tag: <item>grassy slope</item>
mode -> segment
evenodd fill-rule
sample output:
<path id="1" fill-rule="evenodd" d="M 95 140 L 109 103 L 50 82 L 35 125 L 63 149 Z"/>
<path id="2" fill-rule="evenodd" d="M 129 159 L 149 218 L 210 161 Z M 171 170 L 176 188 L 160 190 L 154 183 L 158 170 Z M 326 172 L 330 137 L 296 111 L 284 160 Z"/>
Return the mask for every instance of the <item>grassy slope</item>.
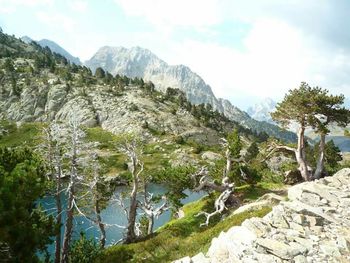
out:
<path id="1" fill-rule="evenodd" d="M 185 217 L 180 219 L 173 219 L 165 225 L 157 230 L 153 237 L 143 241 L 134 244 L 113 246 L 106 249 L 97 261 L 98 262 L 169 262 L 188 255 L 192 256 L 200 252 L 206 252 L 210 245 L 212 239 L 217 236 L 223 231 L 226 231 L 233 226 L 240 225 L 245 219 L 253 217 L 262 217 L 272 210 L 269 206 L 256 211 L 243 213 L 231 216 L 226 215 L 225 219 L 220 220 L 220 217 L 213 218 L 209 227 L 200 227 L 200 224 L 204 222 L 204 217 L 194 217 L 199 211 L 212 211 L 214 197 L 207 196 L 197 201 L 184 206 Z M 255 200 L 264 194 L 272 191 L 269 189 L 281 189 L 281 184 L 276 184 L 258 183 L 255 187 L 247 186 L 242 186 L 237 189 L 237 194 L 245 201 Z"/>
<path id="2" fill-rule="evenodd" d="M 41 139 L 41 131 L 45 124 L 39 123 L 24 123 L 17 128 L 15 124 L 7 122 L 3 124 L 4 128 L 9 132 L 0 138 L 0 147 L 9 147 L 24 146 L 33 147 L 39 144 Z"/>
<path id="3" fill-rule="evenodd" d="M 126 159 L 124 155 L 118 152 L 117 145 L 118 137 L 110 132 L 104 130 L 100 127 L 94 127 L 85 129 L 87 141 L 99 143 L 98 152 L 102 166 L 105 168 L 105 173 L 108 175 L 114 176 L 120 173 L 125 173 L 127 168 L 125 161 Z M 44 123 L 35 122 L 29 123 L 23 123 L 17 127 L 15 123 L 4 122 L 0 124 L 8 131 L 8 133 L 0 137 L 0 147 L 12 147 L 23 146 L 34 147 L 39 145 L 43 141 L 42 129 L 47 125 Z M 172 154 L 177 148 L 188 149 L 192 146 L 189 144 L 180 145 L 175 143 L 171 137 L 167 136 L 161 136 L 161 139 L 167 139 L 168 144 L 160 143 L 151 143 L 144 146 L 144 162 L 148 169 L 156 169 L 168 164 Z M 193 158 L 200 158 L 198 154 L 193 154 Z"/>

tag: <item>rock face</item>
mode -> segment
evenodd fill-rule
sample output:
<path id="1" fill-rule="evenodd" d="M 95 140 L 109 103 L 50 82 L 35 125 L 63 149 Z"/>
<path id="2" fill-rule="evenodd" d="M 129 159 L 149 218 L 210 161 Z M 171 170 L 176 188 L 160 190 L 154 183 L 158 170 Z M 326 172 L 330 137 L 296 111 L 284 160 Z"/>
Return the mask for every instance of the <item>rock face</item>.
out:
<path id="1" fill-rule="evenodd" d="M 137 77 L 154 83 L 157 89 L 165 91 L 168 87 L 177 88 L 184 91 L 189 101 L 195 104 L 207 103 L 212 105 L 214 109 L 225 114 L 230 119 L 239 123 L 248 128 L 258 132 L 265 132 L 276 137 L 289 141 L 296 139 L 295 135 L 290 132 L 283 131 L 278 127 L 269 123 L 256 121 L 247 114 L 231 104 L 228 100 L 220 99 L 216 98 L 210 86 L 206 84 L 202 78 L 185 65 L 169 65 L 150 51 L 139 47 L 134 47 L 129 49 L 122 47 L 114 47 L 106 46 L 99 49 L 95 55 L 89 60 L 85 62 L 86 66 L 90 67 L 94 73 L 97 67 L 101 67 L 114 75 L 118 74 L 127 76 L 132 78 Z"/>
<path id="2" fill-rule="evenodd" d="M 0 92 L 0 112 L 5 114 L 8 119 L 19 122 L 25 121 L 42 122 L 54 120 L 63 121 L 67 120 L 74 114 L 85 126 L 92 127 L 98 125 L 104 129 L 115 134 L 126 133 L 133 133 L 142 135 L 146 139 L 152 140 L 160 137 L 157 135 L 166 134 L 180 136 L 185 139 L 193 140 L 200 144 L 216 144 L 222 135 L 216 130 L 204 125 L 189 111 L 168 100 L 158 100 L 149 96 L 141 89 L 135 86 L 127 86 L 123 92 L 116 93 L 107 86 L 102 84 L 98 84 L 87 87 L 80 87 L 59 81 L 55 74 L 47 73 L 48 81 L 44 82 L 38 78 L 33 77 L 29 85 L 25 84 L 25 79 L 19 79 L 16 84 L 21 90 L 20 96 L 13 95 L 10 81 L 5 80 Z M 180 151 L 177 155 L 177 164 L 190 163 L 190 153 Z M 234 128 L 233 123 L 225 121 L 223 129 L 228 132 Z M 16 59 L 15 66 L 20 62 Z"/>
<path id="3" fill-rule="evenodd" d="M 288 192 L 289 201 L 283 202 L 274 207 L 272 211 L 263 218 L 253 218 L 245 220 L 241 226 L 236 226 L 214 238 L 206 255 L 201 253 L 191 258 L 189 257 L 175 261 L 176 263 L 187 262 L 191 263 L 210 262 L 222 263 L 227 262 L 259 262 L 263 263 L 272 262 L 350 262 L 350 173 L 350 169 L 346 168 L 340 171 L 333 176 L 311 182 L 307 182 L 291 187 Z"/>
<path id="4" fill-rule="evenodd" d="M 150 51 L 146 49 L 138 47 L 133 47 L 129 49 L 122 47 L 112 47 L 106 46 L 99 49 L 95 55 L 89 60 L 84 63 L 91 68 L 94 73 L 97 67 L 101 67 L 114 75 L 118 74 L 127 76 L 132 78 L 136 77 L 140 77 L 147 81 L 152 81 L 158 89 L 165 91 L 169 87 L 181 89 L 186 93 L 190 101 L 194 103 L 207 103 L 214 104 L 218 109 L 219 105 L 210 87 L 204 82 L 202 78 L 192 71 L 187 67 L 183 65 L 178 65 L 172 66 L 160 59 Z"/>

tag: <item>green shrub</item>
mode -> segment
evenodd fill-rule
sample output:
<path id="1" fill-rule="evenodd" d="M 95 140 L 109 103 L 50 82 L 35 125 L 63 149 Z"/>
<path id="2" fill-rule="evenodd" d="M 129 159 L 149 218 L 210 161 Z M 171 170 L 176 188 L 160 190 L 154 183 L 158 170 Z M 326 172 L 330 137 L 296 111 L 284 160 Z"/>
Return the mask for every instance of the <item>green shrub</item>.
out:
<path id="1" fill-rule="evenodd" d="M 81 233 L 81 236 L 79 240 L 74 241 L 70 249 L 70 253 L 69 260 L 70 263 L 89 263 L 94 261 L 101 252 L 100 246 L 95 242 L 91 239 L 87 239 L 84 234 L 85 233 Z"/>
<path id="2" fill-rule="evenodd" d="M 133 258 L 134 253 L 133 249 L 132 249 L 126 245 L 118 245 L 109 248 L 105 250 L 100 254 L 98 256 L 94 262 L 99 263 L 123 263 Z"/>
<path id="3" fill-rule="evenodd" d="M 133 104 L 131 104 L 129 108 L 131 112 L 132 111 L 138 111 L 139 109 L 137 105 Z"/>
<path id="4" fill-rule="evenodd" d="M 174 138 L 174 142 L 178 144 L 184 144 L 185 142 L 184 138 L 180 135 L 179 135 Z"/>

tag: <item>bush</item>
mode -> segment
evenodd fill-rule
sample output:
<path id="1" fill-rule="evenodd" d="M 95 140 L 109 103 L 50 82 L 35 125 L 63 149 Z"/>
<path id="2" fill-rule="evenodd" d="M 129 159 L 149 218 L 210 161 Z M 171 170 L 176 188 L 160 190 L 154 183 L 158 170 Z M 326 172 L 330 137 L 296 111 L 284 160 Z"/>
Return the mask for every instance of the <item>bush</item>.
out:
<path id="1" fill-rule="evenodd" d="M 177 144 L 184 144 L 185 142 L 184 138 L 180 135 L 179 135 L 174 138 L 174 142 Z"/>
<path id="2" fill-rule="evenodd" d="M 133 249 L 132 249 L 126 245 L 119 245 L 108 248 L 106 251 L 105 249 L 101 254 L 100 253 L 94 262 L 99 263 L 121 263 L 126 262 L 131 259 L 133 258 L 134 253 Z"/>
<path id="3" fill-rule="evenodd" d="M 81 233 L 81 236 L 79 240 L 74 241 L 70 249 L 70 258 L 69 262 L 72 263 L 89 263 L 94 261 L 101 252 L 100 246 L 95 242 L 91 239 L 87 239 L 84 234 L 85 233 Z"/>
<path id="4" fill-rule="evenodd" d="M 133 104 L 131 104 L 129 108 L 131 112 L 132 111 L 138 111 L 139 109 L 137 105 Z"/>

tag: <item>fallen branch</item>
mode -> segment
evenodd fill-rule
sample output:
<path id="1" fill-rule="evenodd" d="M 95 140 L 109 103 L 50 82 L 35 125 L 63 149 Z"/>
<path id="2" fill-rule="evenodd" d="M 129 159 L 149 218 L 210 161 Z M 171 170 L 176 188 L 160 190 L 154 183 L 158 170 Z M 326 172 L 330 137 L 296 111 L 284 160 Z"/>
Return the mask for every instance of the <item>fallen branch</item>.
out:
<path id="1" fill-rule="evenodd" d="M 203 211 L 194 216 L 199 217 L 197 216 L 204 215 L 205 215 L 206 219 L 206 222 L 201 224 L 200 226 L 208 226 L 211 217 L 212 217 L 218 214 L 221 214 L 226 209 L 225 203 L 228 199 L 233 191 L 232 189 L 228 189 L 221 193 L 220 195 L 215 201 L 214 205 L 215 207 L 215 211 L 211 213 L 208 213 Z"/>

